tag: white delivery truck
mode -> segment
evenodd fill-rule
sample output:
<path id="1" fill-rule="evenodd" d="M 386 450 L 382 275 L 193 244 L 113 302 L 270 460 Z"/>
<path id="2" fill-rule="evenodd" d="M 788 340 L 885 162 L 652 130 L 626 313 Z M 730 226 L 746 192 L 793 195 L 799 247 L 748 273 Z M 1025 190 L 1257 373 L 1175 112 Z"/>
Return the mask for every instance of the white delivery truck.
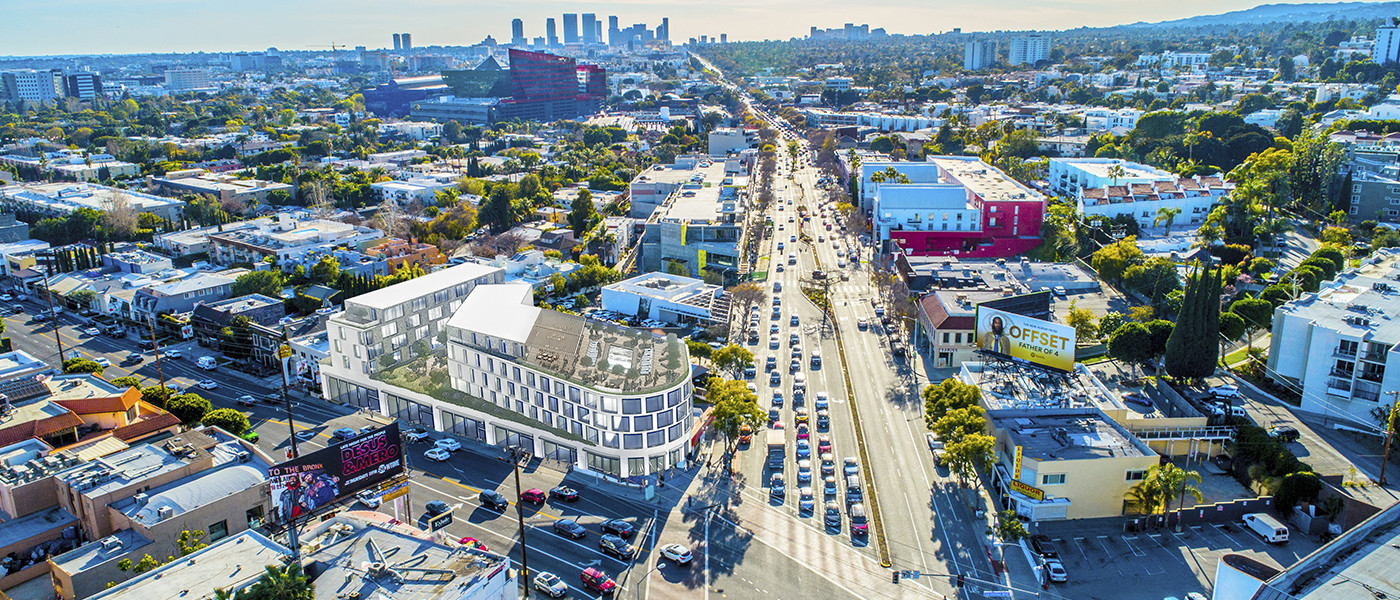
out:
<path id="1" fill-rule="evenodd" d="M 1279 544 L 1286 543 L 1290 537 L 1286 526 L 1270 515 L 1263 513 L 1251 513 L 1243 515 L 1242 524 L 1263 537 L 1267 542 Z"/>

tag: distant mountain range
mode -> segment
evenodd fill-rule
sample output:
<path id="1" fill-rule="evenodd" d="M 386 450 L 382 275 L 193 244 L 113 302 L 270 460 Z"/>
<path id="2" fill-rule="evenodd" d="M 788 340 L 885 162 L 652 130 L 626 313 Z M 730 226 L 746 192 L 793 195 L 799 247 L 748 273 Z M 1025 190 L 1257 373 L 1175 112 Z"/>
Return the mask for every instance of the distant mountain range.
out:
<path id="1" fill-rule="evenodd" d="M 1255 25 L 1288 22 L 1321 22 L 1331 20 L 1370 20 L 1400 16 L 1400 2 L 1339 2 L 1333 3 L 1283 4 L 1264 4 L 1253 8 L 1214 15 L 1206 15 L 1155 23 L 1139 22 L 1123 26 L 1128 28 L 1167 27 L 1173 28 L 1184 27 Z"/>

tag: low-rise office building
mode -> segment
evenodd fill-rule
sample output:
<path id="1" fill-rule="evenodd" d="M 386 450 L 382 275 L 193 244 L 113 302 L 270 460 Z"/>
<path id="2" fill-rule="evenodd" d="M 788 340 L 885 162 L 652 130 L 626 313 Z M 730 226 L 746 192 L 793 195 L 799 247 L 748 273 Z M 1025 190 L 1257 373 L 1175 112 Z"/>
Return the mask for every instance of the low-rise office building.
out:
<path id="1" fill-rule="evenodd" d="M 635 177 L 629 184 L 628 196 L 630 203 L 629 216 L 638 219 L 646 219 L 671 196 L 673 192 L 683 187 L 698 188 L 705 186 L 707 181 L 712 185 L 724 177 L 723 166 L 716 168 L 710 159 L 698 156 L 677 156 L 672 165 L 655 165 Z"/>
<path id="2" fill-rule="evenodd" d="M 708 148 L 709 156 L 716 158 L 724 157 L 732 153 L 738 153 L 755 146 L 758 138 L 756 131 L 752 131 L 741 128 L 715 128 L 708 133 Z"/>
<path id="3" fill-rule="evenodd" d="M 685 465 L 695 428 L 688 356 L 682 340 L 534 307 L 531 286 L 524 284 L 480 285 L 466 284 L 466 297 L 445 290 L 440 308 L 451 308 L 445 327 L 447 347 L 444 351 L 421 346 L 415 353 L 396 349 L 392 359 L 374 360 L 392 350 L 382 346 L 381 327 L 390 326 L 377 315 L 403 315 L 353 307 L 364 295 L 347 300 L 347 313 L 330 320 L 331 360 L 321 370 L 326 397 L 480 442 L 504 446 L 519 445 L 540 457 L 572 465 L 581 471 L 618 478 L 654 476 Z M 434 293 L 415 287 L 397 291 L 392 304 L 426 307 Z M 422 387 L 408 374 L 429 370 L 432 381 L 445 376 L 447 385 Z M 469 263 L 438 272 L 484 268 Z M 366 375 L 370 364 L 357 356 L 370 356 L 374 375 Z M 484 275 L 499 278 L 501 271 L 493 269 Z"/>
<path id="4" fill-rule="evenodd" d="M 660 272 L 652 272 L 602 287 L 600 299 L 601 306 L 605 310 L 642 319 L 654 320 L 674 324 L 697 323 L 703 326 L 727 322 L 729 305 L 728 297 L 722 288 L 697 279 Z"/>
<path id="5" fill-rule="evenodd" d="M 1394 404 L 1394 391 L 1400 391 L 1400 364 L 1400 354 L 1390 351 L 1400 340 L 1400 326 L 1395 325 L 1400 314 L 1400 281 L 1400 250 L 1382 249 L 1363 261 L 1359 267 L 1342 272 L 1315 293 L 1308 293 L 1275 309 L 1267 371 L 1271 378 L 1302 388 L 1301 410 L 1335 419 L 1350 420 L 1373 428 L 1375 421 L 1371 411 Z"/>
<path id="6" fill-rule="evenodd" d="M 292 553 L 285 547 L 254 530 L 245 530 L 193 553 L 117 583 L 109 588 L 95 590 L 88 598 L 92 600 L 188 600 L 191 590 L 209 589 L 211 582 L 219 582 L 218 587 L 232 594 L 240 592 L 256 583 L 266 572 L 265 566 L 282 567 L 292 560 Z M 124 531 L 102 540 L 100 547 L 85 549 L 83 555 L 65 556 L 65 563 L 78 563 L 91 569 L 112 566 L 130 554 L 144 552 L 151 542 L 132 531 Z M 63 595 L 59 582 L 55 579 L 55 588 Z"/>
<path id="7" fill-rule="evenodd" d="M 706 272 L 717 272 L 727 281 L 736 280 L 740 273 L 740 256 L 746 231 L 743 225 L 748 195 L 746 178 L 723 175 L 723 165 L 711 164 L 684 184 L 671 191 L 662 204 L 652 211 L 644 226 L 638 249 L 638 265 L 641 272 L 664 271 L 677 265 L 692 277 L 701 277 Z M 638 210 L 634 199 L 633 214 Z"/>

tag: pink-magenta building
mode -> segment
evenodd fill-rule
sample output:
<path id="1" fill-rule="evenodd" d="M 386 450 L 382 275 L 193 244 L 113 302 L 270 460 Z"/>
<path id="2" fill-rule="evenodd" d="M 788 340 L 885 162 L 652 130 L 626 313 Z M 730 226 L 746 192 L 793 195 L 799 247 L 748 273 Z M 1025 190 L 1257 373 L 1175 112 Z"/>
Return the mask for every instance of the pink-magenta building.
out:
<path id="1" fill-rule="evenodd" d="M 941 255 L 969 258 L 991 258 L 1015 256 L 1029 251 L 1042 243 L 1040 234 L 1047 203 L 1044 195 L 1014 180 L 999 170 L 975 157 L 938 156 L 928 158 L 926 162 L 880 163 L 861 166 L 866 191 L 872 199 L 872 231 L 880 242 L 893 241 L 903 253 L 916 256 Z M 911 183 L 870 182 L 870 176 L 889 167 L 908 174 Z"/>

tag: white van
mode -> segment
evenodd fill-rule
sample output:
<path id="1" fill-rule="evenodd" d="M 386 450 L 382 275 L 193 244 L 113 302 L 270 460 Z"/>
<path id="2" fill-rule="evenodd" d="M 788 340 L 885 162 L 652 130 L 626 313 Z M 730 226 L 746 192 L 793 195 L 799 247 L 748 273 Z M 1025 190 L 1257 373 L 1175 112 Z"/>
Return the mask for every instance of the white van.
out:
<path id="1" fill-rule="evenodd" d="M 1242 524 L 1260 535 L 1268 542 L 1279 544 L 1286 543 L 1290 537 L 1287 527 L 1270 515 L 1263 513 L 1251 513 L 1243 516 Z"/>
<path id="2" fill-rule="evenodd" d="M 198 358 L 197 365 L 204 370 L 213 370 L 217 369 L 217 361 L 213 357 L 206 356 Z"/>

